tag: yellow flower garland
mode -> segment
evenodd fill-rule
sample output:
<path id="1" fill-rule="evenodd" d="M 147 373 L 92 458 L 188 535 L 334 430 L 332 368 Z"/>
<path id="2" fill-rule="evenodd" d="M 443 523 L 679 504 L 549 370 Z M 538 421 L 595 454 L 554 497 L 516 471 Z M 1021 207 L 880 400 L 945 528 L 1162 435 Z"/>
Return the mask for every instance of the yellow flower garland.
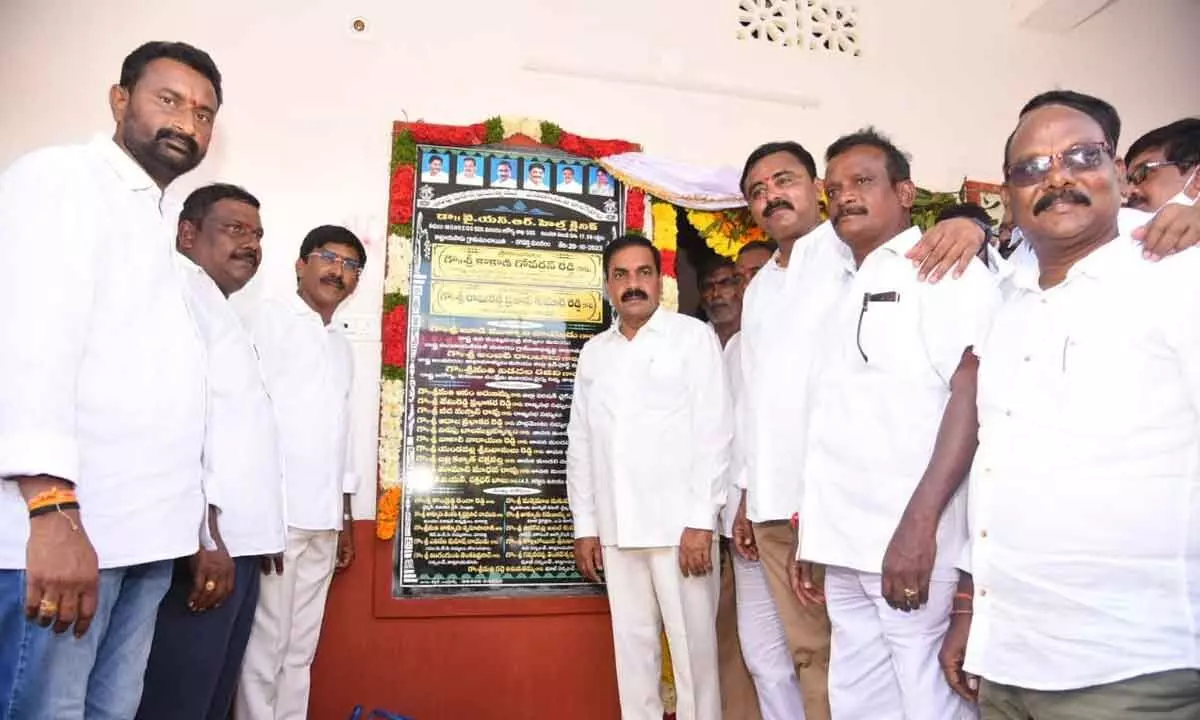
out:
<path id="1" fill-rule="evenodd" d="M 651 200 L 652 212 L 652 221 L 653 243 L 661 251 L 668 251 L 675 252 L 677 248 L 677 215 L 674 205 L 656 200 Z"/>

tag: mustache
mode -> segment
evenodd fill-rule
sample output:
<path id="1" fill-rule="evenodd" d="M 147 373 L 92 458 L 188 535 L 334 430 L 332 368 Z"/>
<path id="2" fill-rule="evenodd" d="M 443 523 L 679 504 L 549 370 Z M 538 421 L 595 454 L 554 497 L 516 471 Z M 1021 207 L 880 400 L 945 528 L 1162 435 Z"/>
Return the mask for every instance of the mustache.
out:
<path id="1" fill-rule="evenodd" d="M 836 214 L 833 219 L 834 224 L 838 223 L 846 217 L 854 215 L 867 215 L 867 210 L 865 207 L 857 205 L 850 205 L 852 206 L 839 207 Z"/>
<path id="2" fill-rule="evenodd" d="M 620 298 L 622 302 L 634 299 L 648 300 L 648 295 L 642 290 L 635 288 L 631 288 L 622 293 Z"/>
<path id="3" fill-rule="evenodd" d="M 334 286 L 341 290 L 345 290 L 345 281 L 338 275 L 327 275 L 322 277 L 320 283 L 329 284 Z"/>
<path id="4" fill-rule="evenodd" d="M 1080 191 L 1070 188 L 1064 188 L 1064 189 L 1051 191 L 1040 198 L 1035 204 L 1032 210 L 1034 216 L 1038 215 L 1047 210 L 1055 203 L 1061 201 L 1077 204 L 1088 207 L 1092 204 L 1089 197 Z"/>
<path id="5" fill-rule="evenodd" d="M 790 202 L 782 198 L 780 198 L 770 202 L 764 207 L 763 214 L 764 218 L 769 217 L 777 211 L 781 209 L 786 209 L 794 211 L 794 207 Z"/>
<path id="6" fill-rule="evenodd" d="M 236 251 L 231 254 L 231 258 L 238 260 L 250 260 L 256 267 L 260 261 L 259 254 L 254 250 L 250 248 L 244 248 Z"/>
<path id="7" fill-rule="evenodd" d="M 195 156 L 199 151 L 198 144 L 195 139 L 191 137 L 167 128 L 161 128 L 156 133 L 154 138 L 156 142 L 169 139 L 177 141 L 185 146 L 189 154 Z"/>

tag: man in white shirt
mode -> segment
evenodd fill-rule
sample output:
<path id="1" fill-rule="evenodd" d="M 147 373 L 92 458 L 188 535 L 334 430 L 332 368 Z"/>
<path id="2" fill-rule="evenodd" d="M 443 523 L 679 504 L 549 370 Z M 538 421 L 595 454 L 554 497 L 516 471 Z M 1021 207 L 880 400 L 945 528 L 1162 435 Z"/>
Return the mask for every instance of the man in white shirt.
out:
<path id="1" fill-rule="evenodd" d="M 495 164 L 495 175 L 491 183 L 492 187 L 511 189 L 515 189 L 517 185 L 513 172 L 512 162 L 506 160 L 501 160 Z"/>
<path id="2" fill-rule="evenodd" d="M 916 190 L 905 154 L 871 128 L 838 139 L 826 152 L 825 190 L 833 225 L 839 237 L 842 268 L 809 382 L 811 390 L 800 529 L 800 558 L 825 567 L 824 596 L 833 629 L 828 691 L 833 717 L 956 720 L 974 717 L 974 706 L 955 694 L 937 670 L 937 659 L 957 585 L 957 565 L 966 543 L 966 496 L 960 490 L 974 450 L 974 360 L 968 350 L 981 340 L 997 301 L 995 280 L 982 263 L 974 259 L 961 276 L 935 284 L 922 282 L 906 254 L 920 239 L 920 229 L 912 225 L 911 209 Z"/>
<path id="3" fill-rule="evenodd" d="M 460 169 L 457 175 L 456 182 L 461 185 L 472 185 L 479 186 L 483 184 L 483 177 L 477 173 L 477 160 L 473 157 L 462 157 L 460 164 Z"/>
<path id="4" fill-rule="evenodd" d="M 22 157 L 0 175 L 0 247 L 11 257 L 36 251 L 46 272 L 16 272 L 0 286 L 0 303 L 12 310 L 0 322 L 0 610 L 0 705 L 13 717 L 65 720 L 87 717 L 132 717 L 137 708 L 158 605 L 169 585 L 173 559 L 197 552 L 203 515 L 200 454 L 204 435 L 204 350 L 186 306 L 182 281 L 176 270 L 169 214 L 162 210 L 163 189 L 205 157 L 221 95 L 220 73 L 207 53 L 182 43 L 151 42 L 129 54 L 109 95 L 116 133 L 81 146 L 46 148 Z"/>
<path id="5" fill-rule="evenodd" d="M 189 195 L 179 216 L 177 240 L 180 264 L 189 288 L 188 302 L 207 351 L 208 413 L 203 455 L 203 485 L 209 513 L 208 526 L 214 549 L 201 548 L 193 557 L 176 559 L 172 584 L 159 610 L 138 718 L 203 719 L 228 716 L 258 600 L 260 574 L 281 565 L 285 541 L 283 479 L 274 417 L 252 340 L 227 298 L 251 281 L 261 262 L 259 200 L 238 186 L 218 184 L 201 187 Z M 210 582 L 216 585 L 215 591 L 205 592 Z"/>
<path id="6" fill-rule="evenodd" d="M 1127 206 L 1141 210 L 1154 211 L 1170 203 L 1195 205 L 1200 194 L 1200 118 L 1184 118 L 1149 132 L 1134 142 L 1125 155 L 1125 162 L 1128 173 L 1128 193 Z"/>
<path id="7" fill-rule="evenodd" d="M 726 502 L 718 520 L 721 534 L 720 594 L 717 617 L 718 660 L 724 720 L 803 720 L 804 712 L 800 689 L 783 631 L 760 563 L 732 552 L 732 528 L 743 490 L 737 483 L 740 462 L 734 456 L 728 473 Z M 718 258 L 699 272 L 700 303 L 721 344 L 732 401 L 736 404 L 742 382 L 740 336 L 743 281 L 736 265 L 726 258 Z"/>
<path id="8" fill-rule="evenodd" d="M 538 164 L 531 164 L 527 171 L 527 179 L 524 185 L 525 189 L 534 190 L 548 191 L 549 187 L 545 181 L 545 166 Z"/>
<path id="9" fill-rule="evenodd" d="M 561 169 L 560 174 L 560 179 L 556 188 L 558 192 L 577 194 L 582 193 L 582 186 L 576 178 L 576 169 L 570 166 L 566 166 Z"/>
<path id="10" fill-rule="evenodd" d="M 806 577 L 807 586 L 794 591 L 796 534 L 788 522 L 803 505 L 802 471 L 808 412 L 808 375 L 815 348 L 822 346 L 821 322 L 835 295 L 843 264 L 838 250 L 840 243 L 828 222 L 821 223 L 815 161 L 807 150 L 795 142 L 771 142 L 758 147 L 747 159 L 740 182 L 753 219 L 778 246 L 778 251 L 756 276 L 745 292 L 741 329 L 743 389 L 737 412 L 736 452 L 745 465 L 746 493 L 735 524 L 735 550 L 748 559 L 761 560 L 803 691 L 807 720 L 825 720 L 830 717 L 827 682 L 830 625 L 820 596 L 821 577 Z M 983 242 L 983 232 L 971 221 L 956 218 L 936 227 L 907 254 L 935 279 L 956 265 L 964 267 Z M 810 563 L 798 567 L 813 571 Z"/>
<path id="11" fill-rule="evenodd" d="M 594 177 L 592 182 L 589 187 L 589 194 L 604 196 L 613 196 L 614 190 L 609 174 L 604 169 L 594 168 Z"/>
<path id="12" fill-rule="evenodd" d="M 1200 454 L 1200 340 L 1196 318 L 1200 310 L 1200 254 L 1193 250 L 1161 263 L 1142 262 L 1142 248 L 1121 225 L 1116 113 L 1107 102 L 1071 91 L 1050 91 L 1032 100 L 1005 148 L 1005 194 L 1015 222 L 1035 251 L 1036 263 L 1017 265 L 1001 286 L 1003 302 L 981 347 L 977 402 L 979 443 L 970 478 L 971 572 L 959 586 L 965 597 L 954 615 L 943 658 L 947 678 L 963 695 L 972 696 L 971 678 L 959 671 L 962 643 L 967 633 L 965 671 L 984 680 L 978 694 L 984 720 L 1154 720 L 1200 717 L 1200 558 L 1200 471 L 1195 460 Z"/>
<path id="13" fill-rule="evenodd" d="M 715 625 L 719 578 L 713 571 L 716 516 L 726 497 L 725 483 L 732 429 L 725 376 L 717 338 L 701 321 L 659 307 L 662 284 L 659 253 L 645 237 L 626 235 L 612 241 L 603 252 L 606 291 L 618 316 L 611 327 L 585 343 L 578 361 L 568 435 L 567 493 L 574 520 L 576 562 L 583 577 L 598 583 L 603 572 L 611 613 L 620 703 L 625 720 L 661 720 L 663 710 L 658 687 L 661 663 L 659 629 L 664 626 L 673 658 L 678 716 L 683 720 L 718 720 L 721 716 Z"/>
<path id="14" fill-rule="evenodd" d="M 421 178 L 422 182 L 435 183 L 448 183 L 449 177 L 443 168 L 443 158 L 438 155 L 433 155 L 428 157 L 425 172 L 422 173 Z"/>
<path id="15" fill-rule="evenodd" d="M 315 228 L 303 239 L 295 266 L 299 290 L 282 301 L 266 301 L 254 321 L 252 333 L 275 412 L 282 450 L 286 495 L 287 545 L 281 574 L 264 576 L 239 685 L 236 715 L 244 720 L 292 720 L 306 717 L 309 694 L 310 667 L 316 650 L 328 590 L 334 572 L 349 566 L 354 554 L 350 501 L 359 483 L 350 461 L 350 403 L 353 367 L 350 343 L 331 320 L 336 309 L 355 290 L 366 259 L 365 249 L 357 237 L 344 227 L 327 225 Z"/>

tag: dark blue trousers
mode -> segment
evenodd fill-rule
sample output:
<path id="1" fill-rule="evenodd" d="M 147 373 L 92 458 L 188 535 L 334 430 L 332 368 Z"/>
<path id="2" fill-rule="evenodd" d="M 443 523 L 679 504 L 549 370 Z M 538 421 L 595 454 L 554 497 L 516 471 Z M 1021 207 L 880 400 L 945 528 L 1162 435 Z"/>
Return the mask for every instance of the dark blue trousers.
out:
<path id="1" fill-rule="evenodd" d="M 218 608 L 199 613 L 190 612 L 186 604 L 193 583 L 186 557 L 176 561 L 171 588 L 160 606 L 146 674 L 142 699 L 136 718 L 140 720 L 226 720 L 230 711 L 258 600 L 261 572 L 260 557 L 235 557 L 235 585 L 233 593 Z"/>

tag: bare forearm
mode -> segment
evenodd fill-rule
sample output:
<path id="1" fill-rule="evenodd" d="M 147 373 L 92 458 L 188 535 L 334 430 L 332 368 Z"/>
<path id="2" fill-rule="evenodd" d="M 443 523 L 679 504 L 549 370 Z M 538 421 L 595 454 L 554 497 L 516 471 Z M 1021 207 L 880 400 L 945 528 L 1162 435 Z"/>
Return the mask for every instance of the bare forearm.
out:
<path id="1" fill-rule="evenodd" d="M 975 392 L 977 361 L 973 356 L 965 356 L 951 383 L 951 395 L 943 414 L 931 460 L 905 511 L 905 520 L 927 526 L 935 526 L 946 506 L 968 473 L 978 442 L 978 422 Z"/>
<path id="2" fill-rule="evenodd" d="M 343 518 L 347 523 L 352 517 L 352 495 L 347 493 L 348 494 L 343 494 Z"/>
<path id="3" fill-rule="evenodd" d="M 36 476 L 21 476 L 9 478 L 8 482 L 16 482 L 25 500 L 28 501 L 39 494 L 55 488 L 62 489 L 74 489 L 74 484 L 69 481 L 49 475 L 40 475 Z"/>

